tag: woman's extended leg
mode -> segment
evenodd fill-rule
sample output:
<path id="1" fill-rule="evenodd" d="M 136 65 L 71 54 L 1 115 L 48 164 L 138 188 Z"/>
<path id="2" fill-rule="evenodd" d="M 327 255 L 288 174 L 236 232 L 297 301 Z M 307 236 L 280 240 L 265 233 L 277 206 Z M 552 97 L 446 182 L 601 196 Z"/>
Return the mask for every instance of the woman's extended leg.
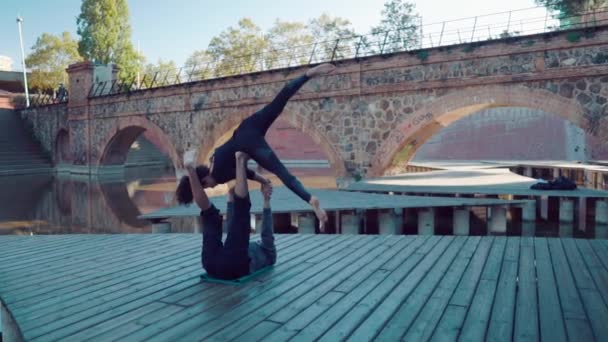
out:
<path id="1" fill-rule="evenodd" d="M 336 68 L 330 64 L 323 64 L 310 69 L 303 75 L 288 82 L 275 97 L 272 102 L 253 114 L 242 122 L 241 127 L 245 127 L 248 129 L 255 129 L 260 135 L 264 136 L 268 129 L 282 112 L 288 101 L 310 78 L 319 75 L 331 73 Z"/>

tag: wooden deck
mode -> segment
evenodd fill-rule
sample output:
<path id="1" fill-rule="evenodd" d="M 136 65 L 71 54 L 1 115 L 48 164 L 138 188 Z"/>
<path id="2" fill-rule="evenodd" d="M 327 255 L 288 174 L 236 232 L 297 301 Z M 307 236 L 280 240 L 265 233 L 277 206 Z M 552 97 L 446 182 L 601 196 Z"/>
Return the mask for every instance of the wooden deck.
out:
<path id="1" fill-rule="evenodd" d="M 352 183 L 343 190 L 385 193 L 389 192 L 414 194 L 418 193 L 433 194 L 464 194 L 534 196 L 542 196 L 576 198 L 608 198 L 608 191 L 584 188 L 579 188 L 575 190 L 536 190 L 530 189 L 531 184 L 536 184 L 536 180 L 511 173 L 507 170 L 487 170 L 476 169 L 472 170 L 455 170 L 409 173 L 398 175 L 367 179 Z"/>
<path id="2" fill-rule="evenodd" d="M 359 209 L 366 209 L 423 208 L 450 207 L 465 207 L 502 205 L 507 206 L 520 206 L 529 202 L 528 200 L 510 200 L 479 198 L 461 198 L 414 196 L 397 196 L 382 194 L 375 194 L 345 191 L 312 189 L 311 193 L 318 197 L 325 210 L 330 211 L 335 211 Z M 284 186 L 280 186 L 274 189 L 272 201 L 272 213 L 289 213 L 312 212 L 311 206 L 302 200 Z M 194 204 L 187 206 L 179 206 L 163 209 L 139 216 L 138 218 L 151 220 L 155 219 L 173 217 L 200 216 L 200 209 Z M 263 210 L 263 199 L 260 192 L 256 190 L 250 192 L 251 204 L 251 214 L 260 214 Z M 226 196 L 219 196 L 209 198 L 223 214 L 226 210 Z"/>
<path id="3" fill-rule="evenodd" d="M 242 286 L 200 283 L 200 234 L 169 234 L 164 235 L 106 235 L 0 236 L 0 297 L 28 341 L 74 341 L 91 340 L 158 341 L 195 340 L 278 341 L 343 340 L 422 341 L 480 340 L 608 341 L 608 241 L 547 238 L 366 235 L 278 235 L 279 261 L 273 270 Z"/>

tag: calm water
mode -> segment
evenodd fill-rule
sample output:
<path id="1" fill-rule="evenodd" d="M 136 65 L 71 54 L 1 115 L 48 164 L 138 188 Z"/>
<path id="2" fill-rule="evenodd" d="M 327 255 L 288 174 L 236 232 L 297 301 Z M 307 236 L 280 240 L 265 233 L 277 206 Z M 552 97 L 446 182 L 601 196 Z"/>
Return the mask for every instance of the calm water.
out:
<path id="1" fill-rule="evenodd" d="M 0 234 L 118 233 L 151 233 L 151 225 L 144 221 L 137 219 L 138 215 L 159 209 L 172 204 L 174 187 L 176 183 L 174 171 L 165 169 L 126 170 L 125 175 L 110 177 L 106 176 L 96 179 L 85 176 L 77 177 L 59 174 L 53 175 L 35 175 L 0 177 Z"/>
<path id="2" fill-rule="evenodd" d="M 36 234 L 62 234 L 79 233 L 92 234 L 115 233 L 152 233 L 152 226 L 149 222 L 137 218 L 140 214 L 148 213 L 174 204 L 175 175 L 173 169 L 147 169 L 133 168 L 126 170 L 124 175 L 93 178 L 86 176 L 76 177 L 62 174 L 0 177 L 0 235 L 13 234 L 25 235 Z M 591 223 L 585 232 L 574 226 L 548 222 L 538 222 L 532 226 L 513 223 L 508 223 L 508 235 L 547 236 L 569 236 L 591 238 L 608 238 L 608 229 L 596 230 Z M 303 175 L 296 171 L 294 174 L 301 179 L 306 186 L 314 188 L 330 188 L 335 186 L 335 180 L 325 172 L 314 172 L 306 171 Z M 194 231 L 194 218 L 171 219 L 171 232 L 189 233 Z M 471 219 L 471 235 L 485 235 L 485 220 Z M 451 223 L 449 218 L 437 217 L 439 227 L 436 234 L 450 234 Z M 416 234 L 415 224 L 403 227 L 406 234 Z M 209 195 L 219 195 L 224 193 L 225 189 L 217 186 Z M 281 182 L 274 179 L 273 183 L 277 186 Z"/>

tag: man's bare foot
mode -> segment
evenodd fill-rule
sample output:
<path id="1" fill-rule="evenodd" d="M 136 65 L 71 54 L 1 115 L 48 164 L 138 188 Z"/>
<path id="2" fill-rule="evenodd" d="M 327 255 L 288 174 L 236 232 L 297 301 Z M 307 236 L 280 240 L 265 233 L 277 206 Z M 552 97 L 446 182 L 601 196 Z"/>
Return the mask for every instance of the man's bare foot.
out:
<path id="1" fill-rule="evenodd" d="M 314 67 L 308 70 L 306 73 L 307 76 L 312 78 L 313 77 L 321 75 L 326 75 L 331 73 L 336 70 L 335 66 L 329 63 L 325 63 Z"/>
<path id="2" fill-rule="evenodd" d="M 314 196 L 312 196 L 309 202 L 313 208 L 314 211 L 316 216 L 319 221 L 319 227 L 321 232 L 324 232 L 325 225 L 328 219 L 327 215 L 324 209 L 323 210 L 320 206 L 319 199 Z"/>

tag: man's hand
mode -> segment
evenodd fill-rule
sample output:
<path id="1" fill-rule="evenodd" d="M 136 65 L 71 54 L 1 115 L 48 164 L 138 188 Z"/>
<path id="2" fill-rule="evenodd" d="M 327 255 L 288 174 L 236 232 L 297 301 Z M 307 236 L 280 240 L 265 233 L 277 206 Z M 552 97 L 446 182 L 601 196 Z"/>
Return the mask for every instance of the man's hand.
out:
<path id="1" fill-rule="evenodd" d="M 263 195 L 265 201 L 270 201 L 272 195 L 273 189 L 272 183 L 269 181 L 266 183 L 262 183 L 261 186 L 261 191 Z"/>
<path id="2" fill-rule="evenodd" d="M 335 66 L 329 63 L 325 63 L 320 65 L 319 65 L 308 70 L 306 73 L 307 76 L 312 78 L 313 77 L 321 75 L 326 75 L 331 73 L 336 70 Z"/>

